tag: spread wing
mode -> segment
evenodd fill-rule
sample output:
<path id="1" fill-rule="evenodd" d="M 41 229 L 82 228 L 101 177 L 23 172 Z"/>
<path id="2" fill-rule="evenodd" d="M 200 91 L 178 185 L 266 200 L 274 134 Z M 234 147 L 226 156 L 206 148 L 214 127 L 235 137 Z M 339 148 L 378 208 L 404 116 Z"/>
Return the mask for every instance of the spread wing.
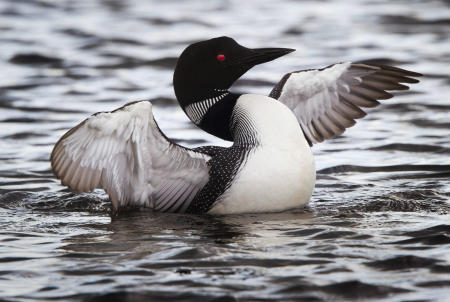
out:
<path id="1" fill-rule="evenodd" d="M 128 104 L 121 108 L 111 112 L 105 112 L 94 114 L 66 133 L 56 144 L 51 155 L 51 161 L 52 169 L 63 185 L 80 192 L 87 192 L 97 188 L 103 188 L 110 197 L 115 211 L 124 206 L 149 206 L 158 211 L 183 212 L 189 205 L 198 191 L 207 183 L 209 169 L 206 163 L 211 158 L 207 155 L 182 147 L 170 141 L 160 130 L 152 115 L 152 104 L 147 101 L 143 101 Z"/>
<path id="2" fill-rule="evenodd" d="M 391 98 L 393 95 L 387 92 L 391 90 L 406 90 L 410 88 L 400 83 L 415 83 L 420 82 L 412 77 L 417 77 L 421 74 L 394 67 L 351 63 L 348 62 L 332 65 L 323 69 L 298 71 L 286 74 L 270 93 L 270 97 L 277 99 L 291 109 L 295 114 L 310 145 L 335 137 L 343 133 L 345 129 L 354 125 L 356 119 L 364 117 L 366 113 L 360 108 L 379 106 L 378 100 Z"/>

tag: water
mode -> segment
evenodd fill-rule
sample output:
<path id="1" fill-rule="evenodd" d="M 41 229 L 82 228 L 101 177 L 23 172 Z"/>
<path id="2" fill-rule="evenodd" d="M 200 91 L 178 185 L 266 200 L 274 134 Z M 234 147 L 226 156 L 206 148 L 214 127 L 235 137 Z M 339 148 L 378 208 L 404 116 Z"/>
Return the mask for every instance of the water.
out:
<path id="1" fill-rule="evenodd" d="M 372 299 L 378 301 L 450 301 L 450 89 L 450 12 L 447 1 L 237 1 L 83 1 L 3 0 L 0 5 L 0 299 L 7 301 L 268 301 L 340 301 Z M 126 213 L 110 219 L 110 205 L 102 193 L 74 194 L 59 185 L 51 172 L 48 159 L 53 145 L 64 132 L 92 113 L 113 109 L 133 100 L 152 99 L 155 104 L 155 115 L 163 131 L 184 145 L 227 144 L 194 128 L 177 106 L 171 85 L 172 71 L 178 55 L 190 42 L 227 34 L 249 47 L 290 47 L 298 50 L 276 61 L 253 68 L 235 87 L 237 91 L 267 94 L 285 72 L 301 69 L 323 67 L 336 62 L 367 60 L 390 64 L 424 73 L 421 83 L 387 101 L 339 138 L 314 146 L 318 176 L 316 189 L 308 208 L 287 213 L 217 217 L 151 213 L 145 210 Z"/>

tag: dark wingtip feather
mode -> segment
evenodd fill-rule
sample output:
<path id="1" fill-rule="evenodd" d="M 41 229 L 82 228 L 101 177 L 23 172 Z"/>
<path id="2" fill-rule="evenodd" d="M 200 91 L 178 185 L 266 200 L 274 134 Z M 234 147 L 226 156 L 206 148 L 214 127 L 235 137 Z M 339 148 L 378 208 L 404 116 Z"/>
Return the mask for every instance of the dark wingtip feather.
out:
<path id="1" fill-rule="evenodd" d="M 419 77 L 423 76 L 423 74 L 416 72 L 411 71 L 396 67 L 384 65 L 380 65 L 372 64 L 379 67 L 382 68 L 380 69 L 396 72 L 401 74 L 404 76 Z"/>

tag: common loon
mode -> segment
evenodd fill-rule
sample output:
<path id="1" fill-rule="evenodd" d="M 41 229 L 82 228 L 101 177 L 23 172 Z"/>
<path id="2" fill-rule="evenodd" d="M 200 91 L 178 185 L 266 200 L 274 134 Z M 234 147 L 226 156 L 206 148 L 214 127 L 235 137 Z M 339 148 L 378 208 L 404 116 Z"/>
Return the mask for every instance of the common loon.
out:
<path id="1" fill-rule="evenodd" d="M 79 192 L 87 192 L 97 188 L 103 188 L 109 196 L 115 213 L 122 207 L 151 207 L 154 211 L 220 214 L 268 212 L 282 211 L 307 205 L 315 185 L 315 165 L 310 146 L 341 134 L 357 120 L 367 114 L 360 107 L 374 107 L 380 104 L 377 100 L 393 97 L 385 90 L 403 90 L 409 87 L 399 83 L 417 83 L 421 74 L 393 67 L 360 63 L 338 63 L 322 69 L 297 71 L 286 74 L 268 96 L 249 94 L 238 94 L 228 91 L 233 83 L 255 65 L 268 62 L 295 50 L 284 48 L 266 48 L 252 49 L 242 46 L 230 37 L 219 37 L 189 45 L 182 53 L 177 63 L 173 80 L 177 100 L 188 117 L 201 129 L 222 139 L 234 142 L 230 148 L 209 146 L 190 149 L 175 143 L 161 132 L 152 114 L 152 104 L 148 101 L 133 102 L 111 112 L 96 113 L 67 132 L 56 144 L 51 155 L 52 169 L 63 185 Z"/>

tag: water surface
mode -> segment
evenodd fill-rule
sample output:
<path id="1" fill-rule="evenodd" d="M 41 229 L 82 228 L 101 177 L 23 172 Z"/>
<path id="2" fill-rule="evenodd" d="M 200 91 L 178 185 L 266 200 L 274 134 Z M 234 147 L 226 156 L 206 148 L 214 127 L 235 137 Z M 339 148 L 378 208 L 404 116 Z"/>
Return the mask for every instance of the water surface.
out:
<path id="1" fill-rule="evenodd" d="M 378 301 L 445 301 L 450 295 L 450 77 L 450 15 L 447 1 L 272 1 L 125 1 L 115 0 L 83 1 L 5 0 L 0 3 L 0 229 L 0 299 L 7 301 L 94 301 L 343 301 L 372 299 Z M 112 110 L 130 101 L 150 98 L 155 105 L 155 115 L 163 131 L 180 143 L 190 147 L 225 143 L 200 131 L 188 121 L 176 103 L 171 84 L 173 68 L 177 57 L 188 43 L 227 34 L 248 47 L 290 47 L 298 50 L 276 61 L 256 67 L 237 83 L 234 89 L 241 92 L 268 94 L 275 83 L 288 71 L 321 67 L 341 61 L 366 61 L 391 64 L 423 73 L 422 83 L 369 111 L 368 116 L 341 136 L 313 147 L 318 173 L 316 188 L 309 207 L 287 213 L 256 215 L 238 215 L 218 217 L 152 213 L 146 210 L 126 213 L 111 220 L 109 203 L 101 191 L 90 194 L 75 194 L 60 186 L 50 170 L 49 155 L 54 144 L 63 133 L 94 112 Z"/>

